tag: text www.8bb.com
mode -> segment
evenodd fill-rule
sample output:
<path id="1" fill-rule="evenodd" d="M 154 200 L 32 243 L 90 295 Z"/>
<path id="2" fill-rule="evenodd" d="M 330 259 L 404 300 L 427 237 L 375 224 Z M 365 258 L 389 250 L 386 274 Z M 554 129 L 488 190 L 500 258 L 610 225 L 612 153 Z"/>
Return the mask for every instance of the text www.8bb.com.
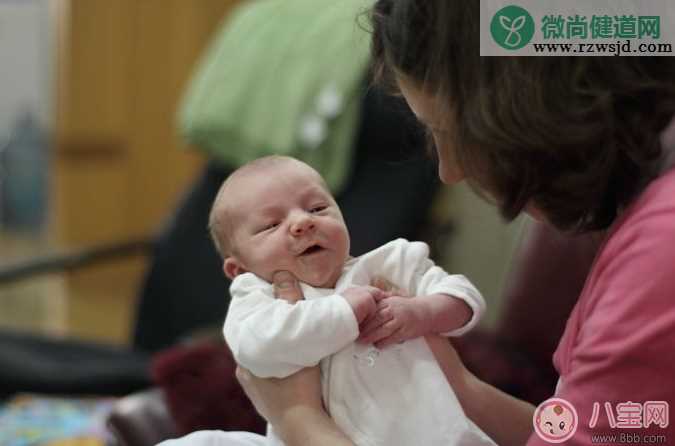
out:
<path id="1" fill-rule="evenodd" d="M 595 434 L 591 435 L 591 443 L 604 445 L 619 444 L 645 445 L 646 444 L 659 444 L 663 445 L 667 444 L 665 435 L 659 434 L 622 433 L 617 434 Z"/>

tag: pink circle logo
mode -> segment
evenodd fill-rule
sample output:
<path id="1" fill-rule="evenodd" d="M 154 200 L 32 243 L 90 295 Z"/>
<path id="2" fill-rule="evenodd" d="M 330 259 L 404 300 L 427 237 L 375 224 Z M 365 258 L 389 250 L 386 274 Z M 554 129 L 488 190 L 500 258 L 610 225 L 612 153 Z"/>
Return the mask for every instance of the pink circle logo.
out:
<path id="1" fill-rule="evenodd" d="M 549 443 L 561 443 L 571 438 L 576 432 L 578 425 L 578 416 L 576 411 L 572 404 L 564 399 L 556 398 L 551 398 L 540 404 L 536 409 L 533 416 L 533 420 L 534 430 L 541 439 Z"/>

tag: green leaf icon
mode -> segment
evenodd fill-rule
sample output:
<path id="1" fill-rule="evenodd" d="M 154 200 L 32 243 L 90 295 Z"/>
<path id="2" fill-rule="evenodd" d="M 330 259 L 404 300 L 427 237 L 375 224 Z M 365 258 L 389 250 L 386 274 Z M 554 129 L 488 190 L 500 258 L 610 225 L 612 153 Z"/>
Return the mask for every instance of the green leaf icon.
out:
<path id="1" fill-rule="evenodd" d="M 518 6 L 510 5 L 499 10 L 494 16 L 491 22 L 491 34 L 496 43 L 505 49 L 514 50 L 521 48 L 530 42 L 534 34 L 534 21 L 530 14 L 524 9 Z"/>

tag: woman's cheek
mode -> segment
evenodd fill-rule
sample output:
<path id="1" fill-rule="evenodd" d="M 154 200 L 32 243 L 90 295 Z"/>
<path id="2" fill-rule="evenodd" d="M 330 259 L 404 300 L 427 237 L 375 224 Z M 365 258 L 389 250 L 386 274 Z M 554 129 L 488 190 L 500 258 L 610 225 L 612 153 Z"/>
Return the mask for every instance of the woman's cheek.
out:
<path id="1" fill-rule="evenodd" d="M 450 166 L 439 157 L 439 177 L 443 183 L 450 185 L 455 184 L 460 182 L 464 179 L 464 175 L 462 171 L 456 166 Z"/>
<path id="2" fill-rule="evenodd" d="M 452 149 L 438 137 L 434 135 L 434 139 L 438 160 L 438 171 L 439 177 L 443 183 L 451 185 L 459 182 L 464 179 L 464 174 L 457 164 L 455 159 L 449 153 Z"/>
<path id="3" fill-rule="evenodd" d="M 546 217 L 544 213 L 532 203 L 531 202 L 526 205 L 525 209 L 525 213 L 526 213 L 532 218 L 537 221 L 542 222 L 547 222 Z"/>

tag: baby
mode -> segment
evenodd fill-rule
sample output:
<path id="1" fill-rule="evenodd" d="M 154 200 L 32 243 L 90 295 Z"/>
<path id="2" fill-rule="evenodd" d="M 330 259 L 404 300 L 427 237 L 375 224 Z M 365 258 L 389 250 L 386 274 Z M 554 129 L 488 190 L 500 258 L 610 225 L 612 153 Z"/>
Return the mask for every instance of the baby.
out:
<path id="1" fill-rule="evenodd" d="M 341 212 L 319 174 L 306 164 L 288 157 L 272 156 L 256 160 L 235 171 L 222 185 L 211 211 L 210 228 L 213 239 L 224 259 L 223 270 L 231 280 L 231 301 L 224 327 L 225 338 L 237 362 L 259 377 L 286 377 L 305 367 L 320 364 L 324 406 L 335 422 L 356 445 L 493 445 L 492 441 L 465 416 L 423 336 L 431 334 L 459 336 L 475 325 L 485 306 L 482 296 L 463 276 L 447 274 L 428 258 L 428 248 L 425 244 L 398 239 L 357 258 L 349 257 L 350 240 Z M 304 299 L 293 304 L 274 297 L 272 275 L 281 270 L 289 271 L 300 281 Z M 269 428 L 267 436 L 238 432 L 205 433 L 214 444 L 283 445 Z M 384 279 L 394 285 L 397 291 L 386 292 L 369 285 L 377 278 Z M 193 434 L 190 444 L 201 443 Z"/>

